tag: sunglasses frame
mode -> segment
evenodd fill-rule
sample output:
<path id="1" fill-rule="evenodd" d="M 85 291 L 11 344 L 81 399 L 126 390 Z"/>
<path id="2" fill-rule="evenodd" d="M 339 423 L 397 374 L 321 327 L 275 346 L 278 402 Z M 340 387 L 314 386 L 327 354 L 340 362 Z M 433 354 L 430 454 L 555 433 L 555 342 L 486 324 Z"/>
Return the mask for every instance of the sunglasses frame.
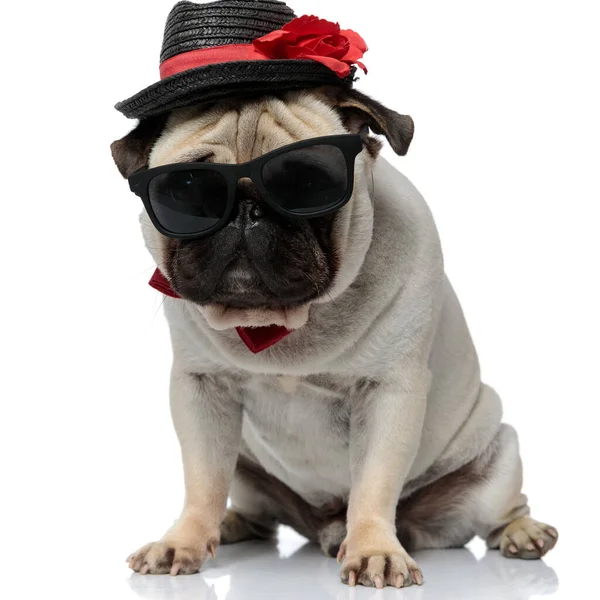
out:
<path id="1" fill-rule="evenodd" d="M 301 220 L 324 216 L 338 210 L 348 202 L 354 191 L 355 160 L 363 148 L 363 138 L 358 134 L 343 134 L 311 138 L 290 144 L 274 150 L 248 162 L 237 164 L 209 163 L 196 162 L 192 163 L 175 163 L 138 171 L 128 178 L 131 191 L 140 197 L 153 224 L 161 234 L 174 239 L 195 239 L 208 236 L 225 227 L 229 221 L 236 202 L 236 193 L 239 180 L 243 178 L 250 178 L 259 190 L 262 199 L 279 214 L 289 219 Z M 267 162 L 279 155 L 295 150 L 318 145 L 331 145 L 341 150 L 346 161 L 348 181 L 348 185 L 345 196 L 329 208 L 300 214 L 292 213 L 284 209 L 273 199 L 263 183 L 262 172 Z M 214 225 L 205 231 L 193 233 L 176 233 L 166 229 L 159 222 L 152 207 L 149 193 L 150 183 L 154 177 L 166 173 L 171 173 L 186 170 L 202 171 L 206 170 L 219 173 L 226 181 L 228 198 L 223 217 Z"/>

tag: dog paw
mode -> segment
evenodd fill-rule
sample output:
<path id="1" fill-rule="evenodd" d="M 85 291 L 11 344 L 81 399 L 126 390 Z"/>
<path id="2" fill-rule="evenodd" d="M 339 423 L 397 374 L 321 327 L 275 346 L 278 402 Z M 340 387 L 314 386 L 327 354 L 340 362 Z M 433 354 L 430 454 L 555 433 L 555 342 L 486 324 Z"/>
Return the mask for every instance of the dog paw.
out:
<path id="1" fill-rule="evenodd" d="M 421 585 L 423 581 L 422 573 L 417 563 L 403 548 L 394 534 L 369 534 L 349 535 L 343 543 L 338 554 L 338 560 L 343 560 L 341 570 L 341 581 L 351 586 L 359 584 L 380 589 L 386 586 L 393 586 L 397 588 L 407 587 L 413 584 Z"/>
<path id="2" fill-rule="evenodd" d="M 276 537 L 276 530 L 274 525 L 255 522 L 250 520 L 238 513 L 229 509 L 226 513 L 220 527 L 220 540 L 221 545 L 232 544 L 244 541 L 258 539 L 264 540 Z"/>
<path id="3" fill-rule="evenodd" d="M 546 524 L 534 520 L 526 516 L 515 520 L 507 526 L 503 532 L 500 544 L 500 549 L 504 556 L 510 558 L 533 559 L 538 559 L 542 557 L 555 546 L 558 538 L 558 533 L 556 529 Z"/>
<path id="4" fill-rule="evenodd" d="M 346 537 L 346 529 L 345 522 L 340 520 L 336 520 L 329 523 L 322 528 L 319 533 L 318 538 L 319 543 L 324 554 L 329 557 L 337 557 L 343 542 Z"/>
<path id="5" fill-rule="evenodd" d="M 128 557 L 127 562 L 132 570 L 141 574 L 169 574 L 173 576 L 180 574 L 190 574 L 197 573 L 209 555 L 214 557 L 218 543 L 216 539 L 211 540 L 204 544 L 191 544 L 179 541 L 166 539 L 160 541 L 147 544 Z"/>

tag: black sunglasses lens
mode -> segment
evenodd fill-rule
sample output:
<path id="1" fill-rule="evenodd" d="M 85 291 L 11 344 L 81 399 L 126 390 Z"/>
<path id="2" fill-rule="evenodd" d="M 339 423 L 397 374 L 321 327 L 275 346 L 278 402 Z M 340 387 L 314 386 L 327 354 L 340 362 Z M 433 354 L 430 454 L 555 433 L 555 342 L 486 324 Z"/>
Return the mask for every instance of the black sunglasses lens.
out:
<path id="1" fill-rule="evenodd" d="M 151 207 L 158 221 L 164 229 L 175 234 L 195 234 L 207 231 L 217 224 L 224 216 L 227 208 L 228 188 L 225 178 L 219 172 L 208 170 L 182 170 L 169 173 L 162 173 L 153 178 L 149 185 L 149 198 Z"/>
<path id="2" fill-rule="evenodd" d="M 262 176 L 264 185 L 271 197 L 281 208 L 299 217 L 306 214 L 325 212 L 337 206 L 347 195 L 350 186 L 348 166 L 344 152 L 336 146 L 323 144 L 290 151 L 276 156 L 266 162 L 263 167 Z"/>

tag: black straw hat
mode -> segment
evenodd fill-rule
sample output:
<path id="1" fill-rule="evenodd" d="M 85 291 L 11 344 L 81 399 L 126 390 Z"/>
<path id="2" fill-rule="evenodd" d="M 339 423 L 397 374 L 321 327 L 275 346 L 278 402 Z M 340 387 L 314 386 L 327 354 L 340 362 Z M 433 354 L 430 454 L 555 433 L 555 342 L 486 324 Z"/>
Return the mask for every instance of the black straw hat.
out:
<path id="1" fill-rule="evenodd" d="M 284 2 L 276 0 L 220 0 L 206 4 L 199 4 L 187 1 L 177 3 L 170 12 L 165 28 L 161 57 L 161 80 L 128 99 L 118 103 L 115 108 L 129 118 L 143 118 L 160 114 L 172 109 L 198 103 L 212 102 L 235 95 L 268 93 L 330 85 L 351 87 L 355 68 L 351 64 L 367 50 L 361 37 L 353 32 L 341 32 L 352 36 L 352 41 L 359 40 L 360 51 L 348 43 L 348 39 L 340 35 L 339 26 L 311 17 L 298 18 L 307 28 L 321 32 L 308 38 L 296 36 L 311 48 L 305 53 L 297 52 L 298 48 L 286 49 L 278 56 L 264 54 L 253 42 L 275 32 L 275 37 L 281 36 L 281 29 L 296 17 L 294 13 Z M 340 57 L 340 48 L 331 47 L 343 44 L 352 49 L 343 60 L 346 64 L 344 73 L 335 72 L 335 58 L 317 58 L 307 60 L 310 54 L 320 53 L 322 57 Z M 324 23 L 337 27 L 338 34 L 324 35 L 320 28 Z M 282 34 L 288 40 L 289 31 Z"/>

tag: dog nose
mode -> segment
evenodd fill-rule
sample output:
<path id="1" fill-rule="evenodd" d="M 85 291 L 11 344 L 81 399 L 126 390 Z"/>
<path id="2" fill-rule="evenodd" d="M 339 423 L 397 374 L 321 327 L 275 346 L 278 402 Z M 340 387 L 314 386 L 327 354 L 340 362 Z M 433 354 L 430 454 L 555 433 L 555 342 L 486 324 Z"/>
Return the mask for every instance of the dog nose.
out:
<path id="1" fill-rule="evenodd" d="M 250 221 L 250 222 L 255 224 L 258 220 L 264 217 L 264 212 L 261 206 L 256 203 L 251 203 L 248 208 L 247 217 Z"/>
<path id="2" fill-rule="evenodd" d="M 266 211 L 261 198 L 260 192 L 252 181 L 247 178 L 239 180 L 236 192 L 236 203 L 238 207 L 238 214 L 236 218 L 240 227 L 245 228 L 256 226 L 260 220 L 266 217 Z"/>
<path id="3" fill-rule="evenodd" d="M 257 226 L 261 220 L 265 218 L 265 212 L 261 205 L 252 200 L 245 199 L 239 202 L 240 217 L 242 221 L 242 225 L 244 229 Z"/>

